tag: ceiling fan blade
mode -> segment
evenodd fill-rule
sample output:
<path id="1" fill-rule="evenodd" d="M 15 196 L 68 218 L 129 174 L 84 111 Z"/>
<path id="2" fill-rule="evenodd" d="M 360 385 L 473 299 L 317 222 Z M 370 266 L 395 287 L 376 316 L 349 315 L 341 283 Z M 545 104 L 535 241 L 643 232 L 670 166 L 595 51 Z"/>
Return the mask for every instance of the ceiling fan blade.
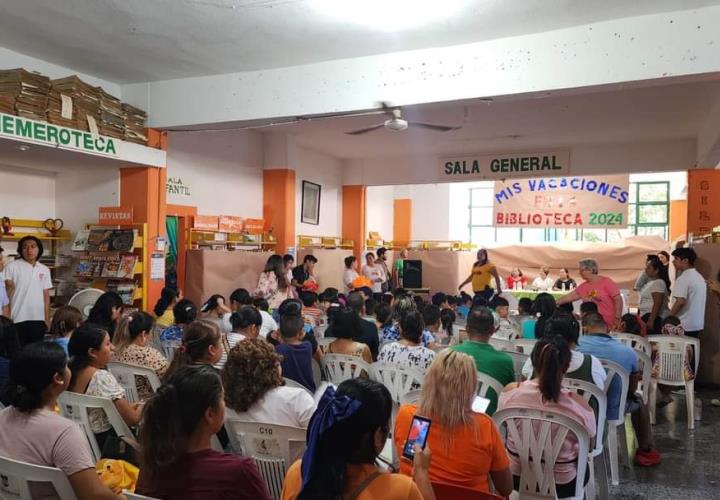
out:
<path id="1" fill-rule="evenodd" d="M 412 127 L 417 127 L 424 128 L 432 130 L 441 131 L 445 132 L 455 130 L 462 128 L 461 126 L 449 126 L 433 124 L 418 122 L 409 121 L 408 124 Z"/>
<path id="2" fill-rule="evenodd" d="M 352 135 L 358 135 L 370 132 L 384 127 L 385 125 L 384 123 L 376 125 L 348 132 L 345 132 L 345 134 Z"/>

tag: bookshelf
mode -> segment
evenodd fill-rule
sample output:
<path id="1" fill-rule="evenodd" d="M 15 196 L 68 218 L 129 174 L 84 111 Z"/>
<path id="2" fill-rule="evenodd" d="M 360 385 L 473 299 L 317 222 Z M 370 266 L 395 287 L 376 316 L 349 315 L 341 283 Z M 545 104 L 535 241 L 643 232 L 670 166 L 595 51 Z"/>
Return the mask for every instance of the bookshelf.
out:
<path id="1" fill-rule="evenodd" d="M 126 306 L 136 307 L 142 310 L 147 310 L 147 297 L 146 293 L 149 276 L 147 257 L 144 250 L 148 247 L 146 223 L 110 226 L 106 225 L 87 225 L 86 230 L 77 233 L 72 248 L 76 261 L 74 276 L 80 287 L 90 287 L 108 291 L 115 291 L 122 296 Z"/>
<path id="2" fill-rule="evenodd" d="M 57 305 L 66 294 L 60 291 L 62 287 L 57 286 L 61 283 L 60 275 L 63 270 L 71 266 L 71 258 L 60 253 L 63 242 L 72 241 L 71 230 L 62 228 L 52 233 L 45 225 L 54 224 L 56 219 L 39 220 L 29 219 L 15 219 L 10 217 L 12 227 L 11 234 L 5 234 L 0 230 L 0 244 L 5 250 L 4 254 L 8 257 L 17 258 L 16 243 L 25 236 L 35 236 L 43 243 L 44 254 L 39 260 L 50 269 L 53 288 L 50 292 L 53 305 Z M 14 245 L 8 245 L 11 241 Z"/>
<path id="3" fill-rule="evenodd" d="M 266 234 L 250 234 L 242 232 L 228 232 L 190 228 L 186 239 L 189 249 L 232 250 L 260 251 L 267 250 L 271 250 L 277 242 L 268 240 Z"/>

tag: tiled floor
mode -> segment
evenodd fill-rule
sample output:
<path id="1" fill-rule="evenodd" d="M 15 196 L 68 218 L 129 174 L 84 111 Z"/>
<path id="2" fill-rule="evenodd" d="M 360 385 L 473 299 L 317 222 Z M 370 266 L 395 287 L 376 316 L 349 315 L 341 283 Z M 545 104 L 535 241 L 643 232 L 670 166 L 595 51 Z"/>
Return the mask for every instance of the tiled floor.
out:
<path id="1" fill-rule="evenodd" d="M 695 431 L 687 430 L 687 415 L 684 396 L 674 394 L 675 401 L 664 408 L 658 410 L 657 424 L 654 429 L 656 447 L 664 459 L 658 467 L 646 468 L 631 466 L 620 470 L 621 479 L 619 487 L 610 487 L 610 500 L 626 500 L 649 499 L 655 500 L 676 499 L 690 500 L 703 499 L 720 499 L 720 407 L 712 407 L 710 403 L 712 398 L 720 398 L 720 390 L 696 390 L 703 402 L 702 420 L 696 423 Z"/>

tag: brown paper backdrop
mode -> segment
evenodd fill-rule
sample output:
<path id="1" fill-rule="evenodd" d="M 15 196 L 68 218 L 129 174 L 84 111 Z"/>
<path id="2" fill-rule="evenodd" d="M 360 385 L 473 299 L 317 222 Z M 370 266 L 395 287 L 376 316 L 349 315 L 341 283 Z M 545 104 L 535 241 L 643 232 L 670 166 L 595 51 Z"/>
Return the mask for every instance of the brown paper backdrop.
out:
<path id="1" fill-rule="evenodd" d="M 698 382 L 720 385 L 720 309 L 715 296 L 708 291 L 708 298 L 706 303 L 705 326 L 704 331 L 700 336 L 701 348 Z M 717 279 L 720 268 L 720 244 L 704 244 L 694 246 L 699 258 L 696 262 L 696 269 L 706 278 Z"/>

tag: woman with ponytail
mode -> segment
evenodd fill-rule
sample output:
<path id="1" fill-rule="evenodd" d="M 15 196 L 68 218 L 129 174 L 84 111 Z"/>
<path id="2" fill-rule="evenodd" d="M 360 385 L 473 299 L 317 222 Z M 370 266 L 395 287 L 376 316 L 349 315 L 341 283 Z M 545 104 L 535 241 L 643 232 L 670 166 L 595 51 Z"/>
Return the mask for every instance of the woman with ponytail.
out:
<path id="1" fill-rule="evenodd" d="M 385 500 L 434 500 L 434 494 L 429 479 L 430 449 L 421 450 L 416 444 L 414 464 L 414 480 L 405 475 L 382 473 L 374 463 L 385 445 L 389 430 L 392 402 L 390 393 L 382 384 L 365 378 L 358 378 L 343 381 L 335 391 L 331 386 L 326 389 L 310 422 L 307 434 L 307 447 L 302 459 L 291 466 L 286 475 L 281 498 L 285 500 L 334 500 L 363 498 L 381 498 Z"/>
<path id="2" fill-rule="evenodd" d="M 76 393 L 111 399 L 123 419 L 128 426 L 134 426 L 139 422 L 141 414 L 141 407 L 139 403 L 132 404 L 127 401 L 125 391 L 112 374 L 106 370 L 107 363 L 112 359 L 114 347 L 110 340 L 108 332 L 99 326 L 89 323 L 85 323 L 76 329 L 69 342 L 68 349 L 70 356 L 69 367 L 72 373 L 68 390 Z M 104 410 L 100 408 L 88 409 L 90 425 L 101 449 L 107 440 L 117 438 Z"/>
<path id="3" fill-rule="evenodd" d="M 165 379 L 169 378 L 182 367 L 193 365 L 214 365 L 222 359 L 223 351 L 222 343 L 223 337 L 218 326 L 214 323 L 203 320 L 196 320 L 191 323 L 183 332 L 181 344 L 176 351 L 165 375 Z"/>
<path id="4" fill-rule="evenodd" d="M 161 292 L 161 295 L 156 304 L 153 311 L 156 319 L 156 324 L 161 327 L 166 328 L 172 326 L 175 322 L 173 310 L 174 306 L 183 298 L 181 291 L 173 287 L 164 287 Z"/>
<path id="5" fill-rule="evenodd" d="M 596 424 L 594 412 L 588 404 L 581 397 L 562 388 L 562 380 L 570 365 L 572 355 L 567 341 L 561 336 L 546 335 L 540 338 L 536 343 L 531 354 L 532 365 L 534 369 L 533 379 L 524 382 L 509 384 L 500 396 L 498 410 L 512 408 L 551 411 L 561 414 L 576 421 L 586 429 L 591 438 L 595 436 Z M 554 470 L 557 496 L 561 498 L 574 496 L 577 471 L 576 465 L 577 453 L 577 440 L 575 435 L 569 431 L 561 448 Z M 517 446 L 509 435 L 506 442 L 510 458 L 510 469 L 514 476 L 515 488 L 519 488 L 520 463 L 517 457 Z M 586 471 L 585 484 L 590 477 Z"/>
<path id="6" fill-rule="evenodd" d="M 11 363 L 10 380 L 8 395 L 10 406 L 0 412 L 0 456 L 41 466 L 58 468 L 65 473 L 76 495 L 80 500 L 99 499 L 117 499 L 110 489 L 101 483 L 95 469 L 94 461 L 90 453 L 85 436 L 77 424 L 54 413 L 58 397 L 68 386 L 71 376 L 67 363 L 67 357 L 62 347 L 53 342 L 41 342 L 27 345 Z M 54 489 L 42 483 L 31 483 L 31 498 L 54 497 Z"/>
<path id="7" fill-rule="evenodd" d="M 227 499 L 270 500 L 267 488 L 252 459 L 211 450 L 211 438 L 223 427 L 225 412 L 224 396 L 220 375 L 210 365 L 180 367 L 146 404 L 138 436 L 141 449 L 141 470 L 135 493 L 158 498 L 181 498 L 186 500 Z"/>
<path id="8" fill-rule="evenodd" d="M 119 324 L 114 343 L 115 347 L 113 361 L 140 366 L 154 370 L 161 378 L 169 365 L 166 358 L 156 349 L 149 345 L 154 320 L 152 316 L 142 311 L 138 311 L 124 317 Z M 144 376 L 136 380 L 139 398 L 143 401 L 149 398 L 153 392 L 149 382 Z"/>

